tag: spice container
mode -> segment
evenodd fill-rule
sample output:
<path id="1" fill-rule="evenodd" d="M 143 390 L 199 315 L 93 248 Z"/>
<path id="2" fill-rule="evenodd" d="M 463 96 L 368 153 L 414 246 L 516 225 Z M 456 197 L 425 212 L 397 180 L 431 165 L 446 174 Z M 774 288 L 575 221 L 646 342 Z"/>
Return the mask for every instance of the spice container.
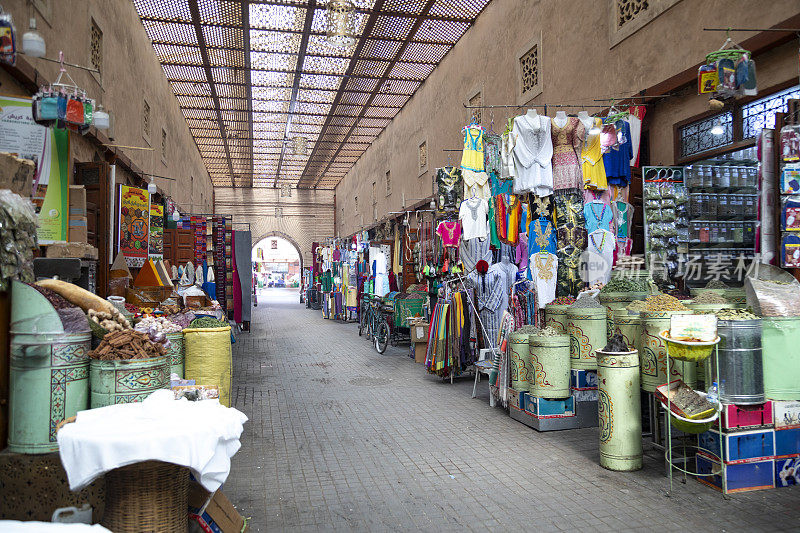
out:
<path id="1" fill-rule="evenodd" d="M 730 242 L 730 236 L 729 229 L 730 223 L 726 222 L 717 222 L 718 228 L 718 240 L 721 242 Z"/>
<path id="2" fill-rule="evenodd" d="M 698 222 L 699 226 L 700 226 L 699 231 L 699 242 L 704 243 L 708 243 L 710 240 L 710 228 L 708 222 L 702 221 L 704 222 Z"/>
<path id="3" fill-rule="evenodd" d="M 748 168 L 748 170 L 746 182 L 746 186 L 752 188 L 758 188 L 758 166 L 753 166 Z"/>
<path id="4" fill-rule="evenodd" d="M 715 222 L 711 222 L 709 225 L 709 243 L 715 243 L 719 242 L 719 223 Z"/>
<path id="5" fill-rule="evenodd" d="M 730 196 L 727 194 L 721 194 L 723 193 L 717 195 L 716 202 L 717 200 L 717 214 L 718 218 L 727 218 L 731 215 L 730 210 L 730 203 L 729 205 Z"/>
<path id="6" fill-rule="evenodd" d="M 750 194 L 746 195 L 742 195 L 742 202 L 743 206 L 741 212 L 742 217 L 749 219 L 755 219 L 757 215 L 758 195 Z"/>
<path id="7" fill-rule="evenodd" d="M 729 187 L 733 188 L 737 188 L 741 186 L 744 168 L 739 166 L 731 166 L 730 169 L 730 182 Z"/>
<path id="8" fill-rule="evenodd" d="M 689 238 L 690 242 L 700 242 L 700 235 L 701 223 L 696 221 L 691 221 L 689 227 Z"/>
<path id="9" fill-rule="evenodd" d="M 744 206 L 745 195 L 735 195 L 732 200 L 731 213 L 732 217 L 738 220 L 743 218 L 747 212 Z"/>
<path id="10" fill-rule="evenodd" d="M 701 193 L 691 193 L 689 196 L 689 217 L 695 218 L 702 217 L 704 213 L 704 199 L 705 195 Z"/>
<path id="11" fill-rule="evenodd" d="M 716 218 L 718 205 L 717 198 L 717 194 L 705 194 L 703 201 L 703 205 L 705 214 L 703 216 L 713 219 Z"/>
<path id="12" fill-rule="evenodd" d="M 685 182 L 687 187 L 699 187 L 702 181 L 698 179 L 697 168 L 694 166 L 687 166 L 685 169 Z"/>
<path id="13" fill-rule="evenodd" d="M 730 239 L 731 242 L 739 244 L 743 243 L 743 222 L 731 222 Z"/>
<path id="14" fill-rule="evenodd" d="M 716 175 L 716 180 L 715 180 L 717 188 L 727 188 L 731 186 L 731 167 L 726 165 L 727 166 L 717 167 L 718 171 Z"/>
<path id="15" fill-rule="evenodd" d="M 754 246 L 755 240 L 755 222 L 743 222 L 743 245 L 750 247 Z"/>
<path id="16" fill-rule="evenodd" d="M 704 169 L 703 170 L 701 175 L 702 187 L 707 187 L 709 188 L 713 186 L 713 167 L 709 166 L 704 166 L 700 168 Z"/>

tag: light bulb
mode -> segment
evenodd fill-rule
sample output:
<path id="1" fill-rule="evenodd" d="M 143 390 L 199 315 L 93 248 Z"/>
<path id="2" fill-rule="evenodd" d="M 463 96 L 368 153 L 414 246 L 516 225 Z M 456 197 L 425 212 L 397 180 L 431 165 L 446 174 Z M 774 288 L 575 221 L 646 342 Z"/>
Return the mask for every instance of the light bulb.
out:
<path id="1" fill-rule="evenodd" d="M 176 209 L 173 213 L 172 217 L 173 221 L 178 222 L 180 219 L 180 215 L 178 211 Z"/>
<path id="2" fill-rule="evenodd" d="M 153 195 L 157 193 L 157 187 L 155 183 L 153 178 L 151 176 L 151 180 L 148 185 L 147 189 L 149 194 Z"/>
<path id="3" fill-rule="evenodd" d="M 26 55 L 37 58 L 45 56 L 46 50 L 46 46 L 44 38 L 36 30 L 36 18 L 30 18 L 30 30 L 22 35 L 22 52 Z"/>
<path id="4" fill-rule="evenodd" d="M 717 120 L 714 124 L 710 130 L 710 133 L 717 136 L 725 134 L 725 130 L 721 122 L 722 121 Z"/>

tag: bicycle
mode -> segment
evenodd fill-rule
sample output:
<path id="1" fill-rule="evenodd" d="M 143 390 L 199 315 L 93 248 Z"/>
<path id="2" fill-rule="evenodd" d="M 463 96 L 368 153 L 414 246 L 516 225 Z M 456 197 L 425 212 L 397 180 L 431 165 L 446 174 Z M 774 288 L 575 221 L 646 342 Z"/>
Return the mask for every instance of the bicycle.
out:
<path id="1" fill-rule="evenodd" d="M 370 294 L 366 294 L 362 296 L 361 315 L 359 322 L 359 336 L 365 335 L 370 341 L 377 330 L 379 317 L 377 309 L 380 304 L 380 297 Z"/>

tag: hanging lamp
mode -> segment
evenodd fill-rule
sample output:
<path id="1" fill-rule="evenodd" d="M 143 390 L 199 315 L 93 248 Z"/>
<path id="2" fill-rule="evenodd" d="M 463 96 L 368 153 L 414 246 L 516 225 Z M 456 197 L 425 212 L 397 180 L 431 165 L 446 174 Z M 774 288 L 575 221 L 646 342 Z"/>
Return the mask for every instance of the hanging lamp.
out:
<path id="1" fill-rule="evenodd" d="M 306 138 L 301 136 L 293 137 L 293 151 L 294 155 L 299 155 L 303 156 L 307 155 L 307 151 L 308 143 Z"/>
<path id="2" fill-rule="evenodd" d="M 710 134 L 717 136 L 722 135 L 726 132 L 722 124 L 722 121 L 718 119 L 714 124 L 710 130 Z"/>
<path id="3" fill-rule="evenodd" d="M 330 0 L 327 5 L 326 17 L 327 21 L 327 41 L 332 46 L 342 48 L 352 48 L 356 43 L 355 33 L 354 29 L 355 21 L 354 15 L 355 11 L 355 5 L 349 0 Z"/>
<path id="4" fill-rule="evenodd" d="M 37 30 L 36 19 L 34 18 L 30 18 L 29 25 L 29 31 L 23 34 L 22 39 L 22 52 L 27 56 L 39 58 L 44 57 L 46 52 L 46 44 L 44 38 Z"/>
<path id="5" fill-rule="evenodd" d="M 152 175 L 149 183 L 147 187 L 148 192 L 151 196 L 157 193 L 157 187 L 154 181 L 154 177 Z"/>

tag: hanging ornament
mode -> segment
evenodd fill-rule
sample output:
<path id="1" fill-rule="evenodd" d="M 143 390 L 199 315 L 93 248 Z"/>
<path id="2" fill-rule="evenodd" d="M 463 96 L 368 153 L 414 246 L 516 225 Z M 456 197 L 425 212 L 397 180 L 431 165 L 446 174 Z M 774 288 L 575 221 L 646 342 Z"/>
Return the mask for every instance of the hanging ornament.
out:
<path id="1" fill-rule="evenodd" d="M 327 5 L 327 39 L 329 44 L 336 47 L 345 48 L 353 47 L 356 43 L 354 27 L 354 19 L 355 5 L 349 0 L 330 0 Z"/>
<path id="2" fill-rule="evenodd" d="M 293 151 L 294 155 L 298 155 L 303 156 L 307 155 L 307 151 L 308 143 L 306 138 L 301 136 L 293 137 Z"/>

